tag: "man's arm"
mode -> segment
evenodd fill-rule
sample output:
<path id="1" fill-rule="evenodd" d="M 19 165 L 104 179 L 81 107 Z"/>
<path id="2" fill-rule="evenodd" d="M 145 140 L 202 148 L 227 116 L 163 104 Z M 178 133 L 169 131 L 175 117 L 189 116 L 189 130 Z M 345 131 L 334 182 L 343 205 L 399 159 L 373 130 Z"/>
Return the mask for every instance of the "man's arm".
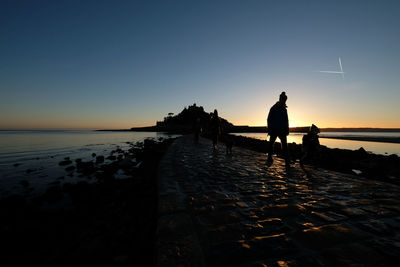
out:
<path id="1" fill-rule="evenodd" d="M 271 107 L 268 114 L 267 121 L 267 126 L 271 126 L 272 122 L 273 112 L 273 108 Z"/>
<path id="2" fill-rule="evenodd" d="M 289 123 L 287 110 L 285 108 L 285 113 L 286 125 L 287 129 L 286 130 L 288 136 L 289 133 Z"/>

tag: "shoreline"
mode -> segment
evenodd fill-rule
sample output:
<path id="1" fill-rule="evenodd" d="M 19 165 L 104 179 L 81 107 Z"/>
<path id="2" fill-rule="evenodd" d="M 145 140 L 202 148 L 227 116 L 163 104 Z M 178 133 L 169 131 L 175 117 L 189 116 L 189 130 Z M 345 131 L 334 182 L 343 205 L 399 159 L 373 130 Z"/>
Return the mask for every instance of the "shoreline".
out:
<path id="1" fill-rule="evenodd" d="M 400 137 L 370 137 L 364 136 L 366 137 L 360 136 L 319 136 L 319 138 L 332 139 L 336 139 L 354 141 L 361 141 L 372 142 L 391 143 L 400 143 Z"/>
<path id="2" fill-rule="evenodd" d="M 369 142 L 388 143 L 394 143 L 399 144 L 400 142 L 400 137 L 392 137 L 372 136 L 323 136 L 319 135 L 319 138 L 330 139 L 335 139 L 353 141 L 364 141 Z M 241 133 L 228 133 L 231 134 L 243 134 Z M 302 144 L 297 144 L 300 145 Z"/>
<path id="3" fill-rule="evenodd" d="M 400 173 L 398 169 L 400 162 L 400 157 L 395 154 L 385 155 L 369 153 L 363 148 L 356 150 L 333 148 L 331 148 L 321 145 L 317 156 L 316 156 L 308 163 L 315 167 L 320 167 L 329 170 L 350 174 L 355 174 L 364 178 L 387 182 L 396 184 L 400 184 L 398 177 L 400 177 Z M 234 142 L 234 146 L 241 147 L 260 152 L 267 153 L 269 145 L 269 141 L 236 135 L 229 135 L 229 139 Z M 301 144 L 289 143 L 288 147 L 290 158 L 293 163 L 298 161 L 302 154 Z M 274 146 L 274 153 L 283 158 L 280 143 L 276 142 Z"/>
<path id="4" fill-rule="evenodd" d="M 81 174 L 75 183 L 62 183 L 55 177 L 55 183 L 48 184 L 46 191 L 37 195 L 31 195 L 29 190 L 22 194 L 16 193 L 0 199 L 0 214 L 6 214 L 0 224 L 3 248 L 5 246 L 5 265 L 22 266 L 67 266 L 81 265 L 134 266 L 146 262 L 151 266 L 155 266 L 156 256 L 155 252 L 157 224 L 158 194 L 158 165 L 164 153 L 175 139 L 169 138 L 156 141 L 151 139 L 146 139 L 142 142 L 132 143 L 128 150 L 123 150 L 116 146 L 109 156 L 110 162 L 106 161 L 108 155 L 99 155 L 87 161 L 67 157 L 57 165 L 67 171 L 71 170 Z M 28 189 L 32 186 L 28 180 L 20 185 Z M 120 177 L 123 171 L 125 177 Z"/>
<path id="5" fill-rule="evenodd" d="M 400 137 L 391 137 L 369 136 L 321 136 L 320 134 L 319 138 L 331 139 L 335 139 L 355 141 L 377 142 L 382 143 L 391 143 L 400 144 Z M 162 132 L 174 134 L 180 133 L 181 132 L 177 131 L 160 131 L 152 129 L 135 130 L 131 129 L 122 129 L 120 130 L 95 130 L 93 131 L 106 132 Z M 266 133 L 266 131 L 254 131 L 252 132 L 228 132 L 228 134 L 244 134 L 249 133 L 247 134 L 258 133 Z M 336 132 L 336 131 L 320 131 L 323 133 Z M 352 131 L 337 131 L 337 132 L 348 133 Z M 302 133 L 304 132 L 300 132 L 294 131 L 293 133 Z M 392 131 L 381 131 L 384 132 L 394 132 Z M 373 132 L 380 132 L 378 131 L 370 131 Z M 188 134 L 186 133 L 181 133 L 182 134 Z M 400 136 L 400 131 L 399 134 Z"/>

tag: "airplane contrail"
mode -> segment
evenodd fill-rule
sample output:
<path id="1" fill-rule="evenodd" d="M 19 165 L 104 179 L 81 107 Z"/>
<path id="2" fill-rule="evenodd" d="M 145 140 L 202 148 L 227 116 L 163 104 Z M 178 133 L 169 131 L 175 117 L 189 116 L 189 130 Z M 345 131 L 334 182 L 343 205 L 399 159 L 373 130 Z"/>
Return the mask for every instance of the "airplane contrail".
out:
<path id="1" fill-rule="evenodd" d="M 339 56 L 339 62 L 340 70 L 342 71 L 319 71 L 317 72 L 324 73 L 330 73 L 337 74 L 341 74 L 344 81 L 344 73 L 341 61 L 341 59 Z"/>
<path id="2" fill-rule="evenodd" d="M 339 56 L 339 63 L 342 74 L 342 77 L 344 81 L 344 74 L 341 61 L 341 59 Z"/>
<path id="3" fill-rule="evenodd" d="M 326 73 L 333 73 L 338 74 L 342 74 L 345 72 L 339 71 L 319 71 L 317 72 Z"/>

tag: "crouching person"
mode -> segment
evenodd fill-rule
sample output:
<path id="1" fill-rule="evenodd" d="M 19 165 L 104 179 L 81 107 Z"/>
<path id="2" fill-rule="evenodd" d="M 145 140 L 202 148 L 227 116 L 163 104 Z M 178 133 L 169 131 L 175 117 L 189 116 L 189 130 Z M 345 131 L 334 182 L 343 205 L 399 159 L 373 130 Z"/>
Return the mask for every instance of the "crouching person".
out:
<path id="1" fill-rule="evenodd" d="M 307 134 L 303 136 L 302 141 L 302 154 L 300 160 L 300 165 L 303 166 L 305 161 L 309 161 L 314 159 L 318 155 L 320 143 L 319 142 L 319 137 L 318 135 L 320 132 L 319 128 L 315 125 L 313 123 Z"/>

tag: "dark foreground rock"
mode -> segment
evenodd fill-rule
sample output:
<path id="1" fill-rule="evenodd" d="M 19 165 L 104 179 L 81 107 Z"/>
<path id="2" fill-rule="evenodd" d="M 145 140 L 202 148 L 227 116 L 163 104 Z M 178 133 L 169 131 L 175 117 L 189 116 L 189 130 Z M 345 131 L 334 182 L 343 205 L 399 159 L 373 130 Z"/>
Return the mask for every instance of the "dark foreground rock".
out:
<path id="1" fill-rule="evenodd" d="M 121 165 L 128 170 L 133 170 L 123 179 L 115 179 L 112 173 L 105 171 L 98 182 L 90 183 L 83 181 L 73 184 L 66 183 L 62 186 L 55 183 L 42 195 L 29 199 L 23 196 L 13 196 L 0 200 L 0 212 L 1 216 L 0 227 L 0 243 L 2 250 L 1 266 L 151 266 L 155 264 L 155 236 L 157 220 L 157 165 L 162 155 L 172 140 L 166 140 L 162 142 L 146 141 L 147 145 L 140 148 L 132 148 L 126 158 L 139 157 L 142 162 L 139 167 L 135 168 L 136 164 L 132 160 L 132 166 L 127 166 L 127 160 Z M 76 159 L 77 169 L 87 172 L 94 170 L 97 172 L 106 165 L 96 167 L 92 164 Z M 109 178 L 106 174 L 112 174 Z"/>
<path id="2" fill-rule="evenodd" d="M 60 162 L 59 161 L 59 166 L 65 166 L 71 164 L 72 162 L 73 161 L 69 160 L 69 158 L 66 158 L 66 159 Z"/>
<path id="3" fill-rule="evenodd" d="M 394 154 L 392 155 L 380 155 L 366 152 L 362 147 L 358 150 L 336 149 L 332 149 L 325 146 L 320 146 L 320 150 L 317 156 L 309 161 L 310 164 L 327 169 L 350 174 L 355 174 L 354 169 L 362 177 L 388 182 L 400 185 L 400 157 Z M 266 153 L 268 150 L 268 141 L 233 135 L 229 135 L 229 139 L 237 146 L 243 147 L 254 151 Z M 295 162 L 301 158 L 301 144 L 290 143 L 288 146 L 289 152 L 292 162 Z M 278 156 L 282 156 L 281 144 L 278 141 L 274 146 L 274 153 L 278 154 Z"/>

